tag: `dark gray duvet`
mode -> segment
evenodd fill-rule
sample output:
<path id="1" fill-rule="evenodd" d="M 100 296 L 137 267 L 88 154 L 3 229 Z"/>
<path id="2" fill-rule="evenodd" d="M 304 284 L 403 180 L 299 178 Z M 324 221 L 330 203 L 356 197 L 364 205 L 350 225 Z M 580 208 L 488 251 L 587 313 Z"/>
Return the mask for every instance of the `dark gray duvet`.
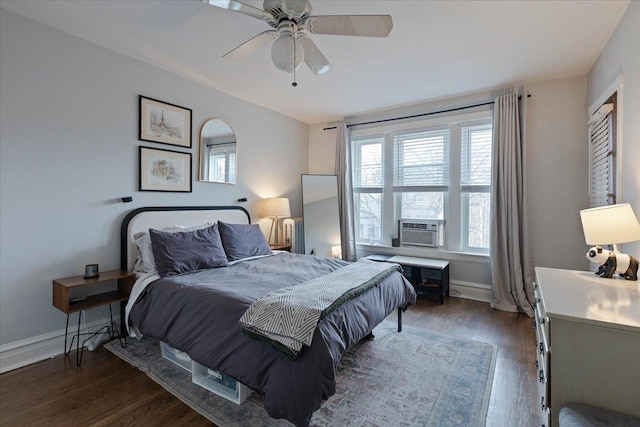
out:
<path id="1" fill-rule="evenodd" d="M 232 266 L 198 271 L 161 279 L 149 285 L 132 308 L 129 319 L 143 334 L 162 340 L 174 347 L 188 353 L 192 359 L 210 368 L 221 371 L 264 395 L 264 406 L 270 417 L 287 419 L 298 426 L 307 426 L 313 412 L 320 407 L 322 401 L 335 393 L 334 368 L 346 350 L 370 333 L 373 328 L 398 307 L 405 307 L 415 303 L 416 296 L 413 288 L 400 273 L 396 272 L 363 294 L 337 308 L 320 322 L 315 332 L 311 346 L 303 348 L 298 359 L 293 361 L 274 348 L 243 333 L 238 321 L 253 301 L 276 289 L 302 283 L 347 265 L 343 261 L 289 253 L 281 253 L 273 256 L 239 262 Z"/>

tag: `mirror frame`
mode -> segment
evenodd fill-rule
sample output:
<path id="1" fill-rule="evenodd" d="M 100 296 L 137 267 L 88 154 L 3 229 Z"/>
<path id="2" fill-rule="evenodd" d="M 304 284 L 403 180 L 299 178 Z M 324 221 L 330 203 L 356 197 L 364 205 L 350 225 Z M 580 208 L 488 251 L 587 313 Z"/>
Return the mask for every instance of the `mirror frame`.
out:
<path id="1" fill-rule="evenodd" d="M 203 182 L 225 184 L 236 184 L 237 180 L 237 137 L 232 127 L 225 121 L 221 119 L 215 118 L 210 118 L 205 121 L 202 125 L 200 129 L 199 140 L 199 153 L 198 176 L 198 181 Z M 203 132 L 206 125 L 212 122 L 220 122 L 226 125 L 229 129 L 233 135 L 236 147 L 235 152 L 236 176 L 234 181 L 219 181 L 207 179 L 204 178 L 203 168 L 204 164 L 204 149 Z"/>

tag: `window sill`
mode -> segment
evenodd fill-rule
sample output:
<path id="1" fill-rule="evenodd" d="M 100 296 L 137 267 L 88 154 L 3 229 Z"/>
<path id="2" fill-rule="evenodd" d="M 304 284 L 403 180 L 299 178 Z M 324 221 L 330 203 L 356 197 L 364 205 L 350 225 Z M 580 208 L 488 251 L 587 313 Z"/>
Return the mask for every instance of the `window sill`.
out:
<path id="1" fill-rule="evenodd" d="M 485 254 L 451 251 L 433 248 L 405 247 L 406 246 L 396 247 L 380 244 L 356 244 L 358 252 L 365 252 L 369 254 L 377 253 L 391 255 L 400 255 L 439 259 L 451 261 L 459 261 L 486 264 L 490 264 L 490 256 Z"/>

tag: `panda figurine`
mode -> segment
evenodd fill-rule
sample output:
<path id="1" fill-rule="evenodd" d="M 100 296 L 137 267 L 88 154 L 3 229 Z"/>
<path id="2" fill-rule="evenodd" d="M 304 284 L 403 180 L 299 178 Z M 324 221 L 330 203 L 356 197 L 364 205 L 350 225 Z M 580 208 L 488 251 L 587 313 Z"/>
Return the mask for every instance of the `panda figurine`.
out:
<path id="1" fill-rule="evenodd" d="M 612 278 L 614 273 L 618 273 L 620 277 L 629 280 L 638 281 L 637 275 L 639 266 L 638 260 L 632 256 L 615 251 L 606 250 L 598 246 L 596 246 L 589 249 L 585 256 L 593 263 L 601 264 L 598 270 L 595 274 L 601 277 L 608 278 Z"/>

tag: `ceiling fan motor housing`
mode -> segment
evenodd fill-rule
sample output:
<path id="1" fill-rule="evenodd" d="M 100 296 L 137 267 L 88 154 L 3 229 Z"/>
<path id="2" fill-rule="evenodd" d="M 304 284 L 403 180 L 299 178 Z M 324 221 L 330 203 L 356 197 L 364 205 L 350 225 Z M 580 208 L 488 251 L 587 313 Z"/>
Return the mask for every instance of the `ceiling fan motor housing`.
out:
<path id="1" fill-rule="evenodd" d="M 294 21 L 298 26 L 303 26 L 311 14 L 312 10 L 310 2 L 307 0 L 264 0 L 263 6 L 264 10 L 270 13 L 274 17 L 274 21 L 269 23 L 272 27 L 277 28 L 282 20 Z"/>

